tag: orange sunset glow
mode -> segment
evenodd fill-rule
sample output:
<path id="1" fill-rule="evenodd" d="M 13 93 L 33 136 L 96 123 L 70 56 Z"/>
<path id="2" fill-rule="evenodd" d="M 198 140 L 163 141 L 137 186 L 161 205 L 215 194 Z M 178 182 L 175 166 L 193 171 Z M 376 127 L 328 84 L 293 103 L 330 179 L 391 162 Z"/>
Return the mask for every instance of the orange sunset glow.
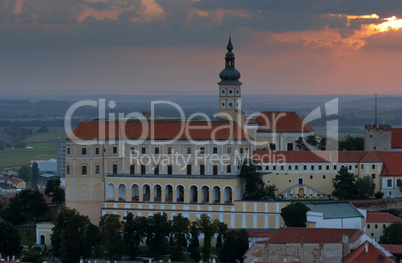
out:
<path id="1" fill-rule="evenodd" d="M 136 94 L 144 92 L 143 87 L 152 92 L 180 92 L 184 89 L 190 94 L 212 94 L 216 91 L 214 85 L 218 80 L 217 74 L 222 66 L 222 56 L 226 39 L 231 32 L 235 45 L 236 63 L 242 73 L 242 79 L 252 94 L 307 94 L 328 93 L 369 94 L 375 92 L 380 86 L 389 93 L 402 94 L 400 75 L 398 71 L 402 50 L 402 13 L 398 12 L 399 2 L 392 6 L 368 5 L 361 13 L 358 4 L 330 0 L 324 7 L 319 1 L 292 6 L 272 1 L 253 1 L 249 3 L 234 1 L 231 6 L 219 1 L 198 0 L 177 2 L 152 0 L 129 1 L 125 0 L 94 0 L 57 2 L 41 0 L 0 0 L 1 19 L 0 30 L 1 69 L 4 74 L 0 87 L 7 95 L 17 91 L 24 93 L 34 90 L 51 94 L 66 92 L 90 94 L 95 89 L 102 93 Z M 16 79 L 16 75 L 25 77 Z"/>

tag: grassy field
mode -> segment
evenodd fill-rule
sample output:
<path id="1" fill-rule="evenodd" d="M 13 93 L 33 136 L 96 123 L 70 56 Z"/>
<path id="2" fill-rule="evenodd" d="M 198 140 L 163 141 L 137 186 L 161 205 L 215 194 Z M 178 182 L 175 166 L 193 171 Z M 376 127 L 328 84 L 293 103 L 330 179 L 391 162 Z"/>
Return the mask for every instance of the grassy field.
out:
<path id="1" fill-rule="evenodd" d="M 31 160 L 46 160 L 52 158 L 56 158 L 57 144 L 57 139 L 59 136 L 66 137 L 64 131 L 52 131 L 50 132 L 35 134 L 25 139 L 24 141 L 27 145 L 27 147 L 34 147 L 30 149 L 11 149 L 9 148 L 0 152 L 0 168 L 4 168 L 24 165 L 29 164 Z"/>

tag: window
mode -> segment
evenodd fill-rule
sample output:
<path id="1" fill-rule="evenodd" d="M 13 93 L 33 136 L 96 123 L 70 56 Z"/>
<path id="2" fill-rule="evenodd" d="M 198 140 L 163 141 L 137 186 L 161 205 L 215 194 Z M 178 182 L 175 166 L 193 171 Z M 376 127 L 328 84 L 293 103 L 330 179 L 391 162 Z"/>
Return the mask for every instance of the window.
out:
<path id="1" fill-rule="evenodd" d="M 216 147 L 213 147 L 213 153 L 216 154 L 218 153 L 218 147 L 214 146 Z"/>
<path id="2" fill-rule="evenodd" d="M 172 154 L 172 147 L 169 146 L 167 149 L 167 153 L 170 154 Z"/>
<path id="3" fill-rule="evenodd" d="M 218 166 L 217 165 L 213 165 L 213 175 L 218 175 Z"/>
<path id="4" fill-rule="evenodd" d="M 271 151 L 275 151 L 276 149 L 276 144 L 274 143 L 270 143 L 270 149 Z"/>
<path id="5" fill-rule="evenodd" d="M 66 167 L 66 174 L 69 175 L 70 173 L 70 167 L 68 164 Z"/>
<path id="6" fill-rule="evenodd" d="M 401 183 L 401 179 L 397 179 L 396 184 L 396 186 L 400 187 L 402 182 Z"/>
<path id="7" fill-rule="evenodd" d="M 267 180 L 267 183 L 270 184 L 272 182 L 269 180 Z"/>
<path id="8" fill-rule="evenodd" d="M 326 175 L 324 175 L 321 177 L 325 180 L 326 179 Z"/>
<path id="9" fill-rule="evenodd" d="M 161 153 L 160 152 L 160 148 L 159 147 L 155 147 L 154 149 L 154 153 L 157 154 Z"/>
<path id="10" fill-rule="evenodd" d="M 146 171 L 146 169 L 145 165 L 141 165 L 141 174 L 144 175 L 145 175 Z"/>
<path id="11" fill-rule="evenodd" d="M 293 143 L 287 143 L 287 151 L 293 151 Z"/>
<path id="12" fill-rule="evenodd" d="M 221 92 L 223 94 L 225 94 L 225 89 L 222 89 Z"/>
<path id="13" fill-rule="evenodd" d="M 326 169 L 327 171 L 331 168 L 330 167 L 329 165 L 326 165 Z"/>
<path id="14" fill-rule="evenodd" d="M 351 170 L 352 170 L 352 165 L 349 165 L 348 169 Z"/>
<path id="15" fill-rule="evenodd" d="M 290 183 L 293 181 L 290 179 L 287 181 Z"/>
<path id="16" fill-rule="evenodd" d="M 318 167 L 319 170 L 322 170 L 322 166 L 320 164 Z"/>
<path id="17" fill-rule="evenodd" d="M 357 163 L 355 166 L 356 170 L 358 167 Z"/>
<path id="18" fill-rule="evenodd" d="M 230 108 L 234 106 L 233 105 L 232 103 L 229 103 L 229 106 Z"/>
<path id="19" fill-rule="evenodd" d="M 284 166 L 282 164 L 280 167 L 281 172 L 282 171 L 284 170 Z"/>
<path id="20" fill-rule="evenodd" d="M 310 175 L 310 179 L 312 180 L 313 179 L 313 175 Z"/>
<path id="21" fill-rule="evenodd" d="M 232 94 L 232 90 L 229 90 L 229 94 Z"/>
<path id="22" fill-rule="evenodd" d="M 273 171 L 276 171 L 276 165 L 273 166 Z"/>
<path id="23" fill-rule="evenodd" d="M 172 169 L 173 171 L 172 166 L 171 164 L 169 165 L 168 165 L 167 169 L 168 167 L 167 171 L 168 175 L 172 175 Z"/>
<path id="24" fill-rule="evenodd" d="M 204 154 L 205 152 L 205 147 L 200 147 L 200 154 Z"/>
<path id="25" fill-rule="evenodd" d="M 100 166 L 101 165 L 97 164 L 95 166 L 95 174 L 99 175 L 100 173 Z"/>
<path id="26" fill-rule="evenodd" d="M 370 229 L 370 224 L 367 224 L 367 229 Z"/>
<path id="27" fill-rule="evenodd" d="M 303 168 L 304 171 L 308 170 L 307 169 L 307 165 L 304 165 Z"/>
<path id="28" fill-rule="evenodd" d="M 386 227 L 385 223 L 384 225 L 383 223 L 383 229 L 387 228 Z"/>
<path id="29" fill-rule="evenodd" d="M 288 167 L 289 172 L 290 171 L 292 170 L 292 166 L 290 164 Z"/>
<path id="30" fill-rule="evenodd" d="M 205 175 L 205 165 L 204 164 L 200 164 L 200 175 Z"/>
<path id="31" fill-rule="evenodd" d="M 299 185 L 303 184 L 303 179 L 301 178 L 298 179 L 298 183 Z"/>
<path id="32" fill-rule="evenodd" d="M 372 169 L 375 169 L 375 165 L 372 165 Z"/>
<path id="33" fill-rule="evenodd" d="M 269 166 L 267 164 L 266 169 L 266 171 L 269 171 Z"/>
<path id="34" fill-rule="evenodd" d="M 87 154 L 87 150 L 84 146 L 81 150 L 82 150 L 82 155 L 86 155 Z"/>
<path id="35" fill-rule="evenodd" d="M 243 148 L 240 148 L 240 154 L 243 154 Z"/>
<path id="36" fill-rule="evenodd" d="M 67 155 L 70 155 L 70 147 L 68 147 L 67 150 Z"/>
<path id="37" fill-rule="evenodd" d="M 83 165 L 82 166 L 82 175 L 86 175 L 87 173 L 87 168 L 85 164 Z"/>
<path id="38" fill-rule="evenodd" d="M 387 181 L 387 187 L 392 187 L 392 181 L 393 180 L 389 179 Z"/>
<path id="39" fill-rule="evenodd" d="M 117 154 L 117 146 L 113 146 L 113 154 Z"/>
<path id="40" fill-rule="evenodd" d="M 374 233 L 371 233 L 371 237 L 375 236 L 374 235 Z"/>
<path id="41" fill-rule="evenodd" d="M 315 169 L 314 165 L 311 165 L 311 170 L 314 170 Z"/>
<path id="42" fill-rule="evenodd" d="M 141 149 L 141 153 L 144 154 L 146 154 L 146 147 L 142 147 Z"/>
<path id="43" fill-rule="evenodd" d="M 99 146 L 96 146 L 95 150 L 95 154 L 98 155 L 99 155 L 100 151 L 99 150 Z"/>
<path id="44" fill-rule="evenodd" d="M 135 153 L 135 148 L 136 147 L 132 146 L 130 148 L 130 153 L 133 154 Z"/>
<path id="45" fill-rule="evenodd" d="M 130 174 L 133 175 L 135 174 L 135 166 L 136 165 L 132 164 L 130 166 Z"/>
<path id="46" fill-rule="evenodd" d="M 113 164 L 113 174 L 115 174 L 116 176 L 117 172 L 117 164 Z"/>
<path id="47" fill-rule="evenodd" d="M 236 94 L 239 94 L 239 90 L 236 90 Z"/>
<path id="48" fill-rule="evenodd" d="M 191 175 L 192 173 L 192 168 L 191 164 L 188 164 L 187 167 L 187 175 Z"/>
<path id="49" fill-rule="evenodd" d="M 232 152 L 232 148 L 231 147 L 227 147 L 226 149 L 226 153 L 231 154 Z"/>
<path id="50" fill-rule="evenodd" d="M 295 170 L 298 171 L 299 167 L 298 165 L 295 165 Z"/>
<path id="51" fill-rule="evenodd" d="M 376 175 L 374 174 L 372 174 L 372 179 L 375 179 L 376 177 Z"/>
<path id="52" fill-rule="evenodd" d="M 337 170 L 337 166 L 335 164 L 333 168 L 335 171 Z"/>
<path id="53" fill-rule="evenodd" d="M 227 166 L 227 173 L 231 173 L 231 166 L 229 163 Z"/>
<path id="54" fill-rule="evenodd" d="M 376 150 L 376 146 L 374 146 L 374 150 Z"/>
<path id="55" fill-rule="evenodd" d="M 361 163 L 361 169 L 365 168 L 364 167 L 363 163 L 362 165 Z"/>
<path id="56" fill-rule="evenodd" d="M 378 229 L 378 225 L 376 223 L 374 227 L 376 228 L 374 229 Z"/>
<path id="57" fill-rule="evenodd" d="M 191 146 L 188 146 L 187 149 L 187 154 L 191 154 Z"/>
<path id="58" fill-rule="evenodd" d="M 156 165 L 154 169 L 154 175 L 158 175 L 159 173 L 159 165 Z"/>

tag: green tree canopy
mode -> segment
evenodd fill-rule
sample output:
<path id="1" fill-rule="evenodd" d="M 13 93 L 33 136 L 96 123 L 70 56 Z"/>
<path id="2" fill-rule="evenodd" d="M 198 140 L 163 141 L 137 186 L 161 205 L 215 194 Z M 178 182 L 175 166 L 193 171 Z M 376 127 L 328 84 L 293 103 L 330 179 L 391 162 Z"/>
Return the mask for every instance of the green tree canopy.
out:
<path id="1" fill-rule="evenodd" d="M 306 214 L 310 209 L 302 203 L 300 202 L 295 202 L 281 209 L 281 215 L 287 227 L 306 227 Z"/>
<path id="2" fill-rule="evenodd" d="M 350 151 L 363 151 L 364 149 L 364 138 L 362 137 L 348 137 L 346 140 L 342 141 L 339 142 L 339 150 L 341 151 L 345 150 Z"/>
<path id="3" fill-rule="evenodd" d="M 53 233 L 51 237 L 52 249 L 53 254 L 57 257 L 64 263 L 72 263 L 79 262 L 80 257 L 87 258 L 91 255 L 93 245 L 91 235 L 88 234 L 88 230 L 91 225 L 89 218 L 86 216 L 80 215 L 78 211 L 74 209 L 65 208 L 57 214 L 53 222 L 54 226 L 52 229 Z"/>
<path id="4" fill-rule="evenodd" d="M 251 160 L 247 159 L 245 159 L 242 164 L 241 166 L 240 173 L 240 178 L 244 181 L 245 185 L 245 192 L 243 198 L 248 200 L 249 199 L 253 199 L 255 198 L 255 194 L 264 186 L 264 183 L 262 179 L 261 180 L 261 176 L 257 171 L 258 167 Z"/>
<path id="5" fill-rule="evenodd" d="M 161 214 L 160 212 L 149 217 L 148 220 L 147 236 L 146 243 L 148 247 L 151 254 L 157 258 L 166 253 L 169 247 L 167 238 L 171 230 L 169 221 L 166 213 Z"/>
<path id="6" fill-rule="evenodd" d="M 21 240 L 20 236 L 16 227 L 9 222 L 5 221 L 1 222 L 0 223 L 0 251 L 8 255 L 16 255 L 20 254 L 21 250 Z"/>
<path id="7" fill-rule="evenodd" d="M 374 180 L 369 176 L 365 176 L 361 178 L 359 178 L 357 179 L 355 185 L 356 197 L 362 199 L 366 199 L 372 197 L 374 193 L 375 188 L 374 184 Z"/>
<path id="8" fill-rule="evenodd" d="M 355 197 L 355 177 L 353 173 L 349 173 L 347 167 L 342 167 L 336 176 L 333 180 L 333 185 L 334 189 L 332 195 L 337 198 L 343 200 L 347 200 L 354 199 Z"/>
<path id="9" fill-rule="evenodd" d="M 61 183 L 59 178 L 56 179 L 48 180 L 46 186 L 45 190 L 45 194 L 50 197 L 51 195 L 52 199 L 52 202 L 55 203 L 60 203 L 64 202 L 65 198 L 65 194 L 64 189 L 63 190 L 60 186 Z"/>
<path id="10" fill-rule="evenodd" d="M 199 219 L 195 220 L 198 227 L 202 232 L 204 235 L 204 243 L 202 249 L 202 258 L 204 262 L 206 262 L 210 259 L 211 255 L 211 245 L 212 239 L 214 235 L 218 230 L 219 222 L 217 219 L 213 220 L 208 216 L 206 214 L 202 214 Z"/>
<path id="11" fill-rule="evenodd" d="M 25 217 L 22 212 L 22 208 L 20 200 L 18 195 L 16 195 L 16 196 L 10 199 L 10 204 L 2 210 L 1 217 L 6 220 L 7 220 L 13 224 L 16 225 L 22 224 L 25 220 Z"/>
<path id="12" fill-rule="evenodd" d="M 379 243 L 384 244 L 396 244 L 401 245 L 402 243 L 402 223 L 393 223 L 384 229 L 379 241 Z"/>
<path id="13" fill-rule="evenodd" d="M 138 253 L 139 249 L 140 242 L 145 238 L 147 230 L 147 218 L 136 216 L 135 218 L 131 212 L 124 217 L 123 239 L 122 246 L 123 252 L 128 255 L 131 259 L 135 259 Z"/>
<path id="14" fill-rule="evenodd" d="M 18 171 L 18 177 L 22 179 L 26 182 L 27 182 L 31 181 L 32 175 L 32 170 L 28 165 L 24 165 L 23 167 L 22 165 Z"/>
<path id="15" fill-rule="evenodd" d="M 249 247 L 249 242 L 248 238 L 249 238 L 248 232 L 244 229 L 239 229 L 241 230 L 232 231 L 227 234 L 221 251 L 220 260 L 223 262 L 234 262 L 238 261 L 243 262 L 243 256 Z"/>
<path id="16" fill-rule="evenodd" d="M 37 161 L 36 163 L 35 161 L 32 165 L 32 187 L 33 189 L 37 189 L 37 182 L 39 175 L 39 169 Z"/>
<path id="17" fill-rule="evenodd" d="M 111 260 L 116 260 L 121 258 L 121 240 L 120 229 L 122 225 L 120 221 L 120 216 L 113 214 L 104 214 L 101 218 L 99 225 L 101 240 L 103 246 L 106 253 L 107 258 Z"/>
<path id="18" fill-rule="evenodd" d="M 191 233 L 191 238 L 190 243 L 188 249 L 189 252 L 191 257 L 195 262 L 199 262 L 201 258 L 200 256 L 199 245 L 199 241 L 198 236 L 199 238 L 198 228 L 196 222 L 193 222 L 191 225 L 191 230 L 190 235 Z"/>
<path id="19" fill-rule="evenodd" d="M 190 226 L 190 222 L 188 218 L 185 217 L 184 218 L 180 212 L 177 216 L 173 216 L 173 218 L 171 226 L 172 233 L 174 237 L 174 246 L 172 250 L 171 257 L 172 261 L 182 261 L 184 260 L 183 255 L 183 250 L 184 252 L 183 245 L 184 241 L 188 238 L 188 230 Z"/>

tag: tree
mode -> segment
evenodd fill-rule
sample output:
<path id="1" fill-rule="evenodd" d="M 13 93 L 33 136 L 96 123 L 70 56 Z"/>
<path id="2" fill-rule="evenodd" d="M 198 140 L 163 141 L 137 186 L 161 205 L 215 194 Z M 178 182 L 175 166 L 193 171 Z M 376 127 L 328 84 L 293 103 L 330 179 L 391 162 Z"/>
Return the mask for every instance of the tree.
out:
<path id="1" fill-rule="evenodd" d="M 220 257 L 220 261 L 225 262 L 234 262 L 238 261 L 243 262 L 243 256 L 249 247 L 249 242 L 248 238 L 249 238 L 248 232 L 244 229 L 239 229 L 241 230 L 233 231 L 229 232 L 226 236 L 225 241 L 223 245 Z"/>
<path id="2" fill-rule="evenodd" d="M 380 238 L 379 243 L 384 244 L 397 244 L 401 245 L 402 243 L 402 223 L 393 223 L 391 224 L 383 230 L 383 233 Z"/>
<path id="3" fill-rule="evenodd" d="M 333 180 L 333 184 L 334 190 L 332 194 L 334 196 L 339 199 L 343 200 L 347 200 L 352 199 L 355 197 L 355 178 L 354 174 L 348 172 L 348 171 L 346 167 L 342 167 L 336 176 Z"/>
<path id="4" fill-rule="evenodd" d="M 171 230 L 169 221 L 166 213 L 160 214 L 162 213 L 158 213 L 148 218 L 147 236 L 146 243 L 150 252 L 154 257 L 158 258 L 162 255 L 167 252 L 169 247 L 168 244 L 168 237 Z"/>
<path id="5" fill-rule="evenodd" d="M 11 222 L 4 221 L 0 223 L 0 251 L 8 255 L 16 255 L 20 254 L 21 250 L 21 239 L 18 231 L 15 226 L 10 223 Z"/>
<path id="6" fill-rule="evenodd" d="M 23 166 L 22 165 L 18 171 L 18 177 L 22 179 L 26 182 L 30 181 L 31 179 L 32 173 L 32 169 L 27 165 Z"/>
<path id="7" fill-rule="evenodd" d="M 226 224 L 223 222 L 218 222 L 218 233 L 216 245 L 216 248 L 219 249 L 222 247 L 223 241 L 226 237 L 227 232 L 228 228 L 227 224 Z"/>
<path id="8" fill-rule="evenodd" d="M 37 182 L 39 174 L 39 172 L 38 163 L 36 162 L 35 161 L 32 165 L 32 187 L 33 189 L 37 189 Z"/>
<path id="9" fill-rule="evenodd" d="M 369 176 L 364 176 L 363 178 L 359 178 L 357 179 L 355 184 L 356 196 L 357 198 L 366 199 L 372 197 L 374 193 L 375 188 L 373 179 Z"/>
<path id="10" fill-rule="evenodd" d="M 295 202 L 281 209 L 281 215 L 287 227 L 306 227 L 306 212 L 310 210 L 307 206 L 300 202 Z"/>
<path id="11" fill-rule="evenodd" d="M 210 259 L 211 255 L 211 241 L 216 231 L 217 233 L 219 221 L 217 220 L 213 220 L 208 216 L 206 214 L 202 214 L 199 219 L 196 220 L 197 225 L 200 230 L 204 233 L 204 243 L 202 249 L 202 258 L 204 262 L 206 262 Z"/>
<path id="12" fill-rule="evenodd" d="M 17 225 L 21 224 L 25 221 L 25 217 L 22 213 L 22 208 L 20 202 L 19 196 L 17 194 L 16 196 L 10 199 L 10 203 L 2 212 L 2 218 L 9 221 L 10 222 L 15 225 Z"/>
<path id="13" fill-rule="evenodd" d="M 174 246 L 172 250 L 171 257 L 172 261 L 183 261 L 183 246 L 184 240 L 186 240 L 188 236 L 188 230 L 190 226 L 190 222 L 188 218 L 185 217 L 184 218 L 180 212 L 177 216 L 173 216 L 173 218 L 171 228 L 174 239 Z"/>
<path id="14" fill-rule="evenodd" d="M 341 151 L 345 150 L 350 151 L 360 151 L 364 150 L 364 138 L 360 137 L 355 137 L 357 138 L 352 137 L 348 137 L 346 140 L 342 141 L 339 142 L 339 150 Z"/>
<path id="15" fill-rule="evenodd" d="M 146 237 L 147 218 L 136 216 L 135 218 L 131 212 L 124 217 L 124 224 L 123 235 L 122 248 L 123 252 L 127 254 L 131 259 L 135 259 L 135 258 L 139 249 L 140 242 Z"/>
<path id="16" fill-rule="evenodd" d="M 60 203 L 64 202 L 65 196 L 64 190 L 61 187 L 60 189 L 60 185 L 61 183 L 59 178 L 56 179 L 48 180 L 46 184 L 45 193 L 47 196 L 52 197 L 52 202 L 55 203 Z"/>
<path id="17" fill-rule="evenodd" d="M 275 184 L 271 184 L 265 186 L 258 191 L 256 195 L 256 200 L 262 200 L 267 201 L 272 200 L 276 200 L 276 194 L 275 194 L 278 189 Z"/>
<path id="18" fill-rule="evenodd" d="M 91 225 L 89 218 L 86 216 L 80 215 L 78 211 L 74 209 L 65 208 L 53 219 L 54 226 L 52 229 L 53 233 L 51 237 L 52 249 L 53 254 L 57 257 L 64 263 L 79 262 L 80 257 L 87 258 L 91 255 L 93 245 L 91 237 L 88 231 Z"/>
<path id="19" fill-rule="evenodd" d="M 28 205 L 29 211 L 36 219 L 38 221 L 40 216 L 43 216 L 47 210 L 47 205 L 42 194 L 37 190 L 31 193 L 28 201 Z"/>
<path id="20" fill-rule="evenodd" d="M 264 186 L 264 183 L 262 179 L 261 180 L 261 175 L 257 173 L 257 168 L 258 168 L 251 160 L 247 159 L 245 159 L 242 164 L 241 167 L 240 174 L 240 178 L 244 181 L 245 185 L 245 192 L 243 196 L 244 199 L 253 199 L 253 198 L 256 192 L 257 193 L 260 188 Z"/>
<path id="21" fill-rule="evenodd" d="M 120 229 L 122 225 L 120 221 L 120 216 L 113 214 L 104 214 L 101 218 L 99 225 L 101 240 L 102 244 L 107 255 L 107 258 L 111 260 L 116 260 L 121 258 L 121 240 Z"/>
<path id="22" fill-rule="evenodd" d="M 193 222 L 191 226 L 191 233 L 190 231 L 191 236 L 190 245 L 189 243 L 188 252 L 189 252 L 191 257 L 195 262 L 199 262 L 201 258 L 200 256 L 199 245 L 199 241 L 198 236 L 199 238 L 198 228 L 196 222 Z"/>

